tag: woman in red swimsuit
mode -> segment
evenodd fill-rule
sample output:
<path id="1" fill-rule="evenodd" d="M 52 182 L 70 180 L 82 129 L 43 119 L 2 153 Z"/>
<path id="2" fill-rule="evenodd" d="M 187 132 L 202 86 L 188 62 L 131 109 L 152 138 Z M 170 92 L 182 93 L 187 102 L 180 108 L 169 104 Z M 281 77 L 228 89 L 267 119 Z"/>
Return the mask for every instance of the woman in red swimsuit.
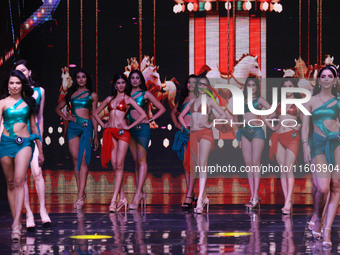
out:
<path id="1" fill-rule="evenodd" d="M 193 211 L 197 214 L 202 214 L 204 211 L 204 207 L 207 206 L 207 213 L 209 210 L 209 200 L 207 196 L 207 189 L 206 185 L 207 179 L 207 174 L 206 169 L 210 152 L 214 150 L 214 140 L 212 128 L 214 124 L 209 120 L 209 116 L 212 116 L 212 112 L 213 108 L 218 114 L 218 118 L 223 119 L 231 118 L 230 114 L 223 111 L 221 107 L 217 104 L 215 104 L 214 99 L 207 97 L 206 102 L 206 114 L 202 114 L 202 100 L 203 94 L 209 94 L 211 86 L 209 79 L 205 77 L 197 77 L 196 84 L 193 92 L 194 94 L 194 98 L 190 100 L 179 116 L 178 119 L 185 129 L 190 129 L 190 136 L 186 154 L 186 161 L 188 162 L 192 159 L 193 165 L 190 166 L 191 171 L 193 171 L 192 166 L 195 166 L 195 173 L 198 165 L 199 184 L 199 194 L 196 207 Z M 190 110 L 191 116 L 191 120 L 190 125 L 183 119 Z"/>
<path id="2" fill-rule="evenodd" d="M 140 123 L 144 119 L 147 117 L 144 111 L 129 95 L 130 94 L 127 90 L 127 78 L 123 73 L 119 73 L 114 76 L 113 81 L 112 95 L 106 98 L 100 106 L 96 110 L 94 113 L 94 117 L 105 130 L 103 134 L 103 143 L 101 151 L 101 159 L 103 167 L 107 167 L 107 164 L 111 161 L 112 166 L 115 173 L 114 193 L 109 208 L 110 212 L 118 212 L 124 205 L 126 212 L 128 202 L 125 196 L 123 186 L 122 186 L 124 162 L 126 154 L 130 141 L 130 134 L 128 130 Z M 139 113 L 139 118 L 128 126 L 125 120 L 126 113 L 130 105 L 134 107 Z M 108 105 L 109 113 L 109 121 L 104 124 L 102 120 L 97 115 Z M 117 205 L 117 200 L 118 192 L 120 195 L 120 199 Z"/>
<path id="3" fill-rule="evenodd" d="M 298 155 L 300 139 L 299 130 L 301 126 L 297 121 L 300 114 L 301 113 L 295 105 L 287 105 L 287 111 L 285 115 L 282 115 L 281 110 L 281 104 L 280 102 L 274 115 L 278 116 L 279 121 L 277 125 L 273 127 L 268 125 L 274 131 L 275 131 L 271 137 L 271 145 L 269 154 L 269 158 L 272 160 L 276 159 L 279 165 L 284 167 L 285 169 L 281 171 L 281 184 L 285 200 L 285 204 L 281 210 L 283 214 L 292 214 L 292 198 L 294 187 L 294 174 L 292 168 L 296 161 Z M 291 77 L 287 77 L 282 80 L 281 87 L 291 88 L 289 87 L 297 87 L 297 79 Z M 293 93 L 287 93 L 285 98 L 291 99 L 299 97 Z"/>

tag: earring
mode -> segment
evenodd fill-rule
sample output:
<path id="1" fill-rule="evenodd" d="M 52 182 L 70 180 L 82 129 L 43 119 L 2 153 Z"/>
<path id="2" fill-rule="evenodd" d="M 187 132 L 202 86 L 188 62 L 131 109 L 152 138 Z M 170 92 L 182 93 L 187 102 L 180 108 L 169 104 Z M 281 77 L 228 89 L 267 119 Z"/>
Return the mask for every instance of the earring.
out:
<path id="1" fill-rule="evenodd" d="M 9 95 L 11 95 L 11 92 L 9 87 L 8 90 Z"/>

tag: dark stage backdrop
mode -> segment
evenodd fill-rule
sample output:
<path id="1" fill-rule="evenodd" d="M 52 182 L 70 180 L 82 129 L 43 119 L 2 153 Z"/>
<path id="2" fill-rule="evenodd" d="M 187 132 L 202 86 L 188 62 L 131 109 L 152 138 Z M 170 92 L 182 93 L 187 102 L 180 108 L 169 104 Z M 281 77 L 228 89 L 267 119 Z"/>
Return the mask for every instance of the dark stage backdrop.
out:
<path id="1" fill-rule="evenodd" d="M 53 16 L 54 20 L 46 22 L 35 29 L 20 43 L 20 50 L 17 58 L 25 58 L 31 62 L 38 81 L 46 89 L 45 126 L 44 135 L 50 137 L 52 143 L 44 145 L 46 161 L 43 167 L 47 176 L 47 192 L 75 192 L 75 185 L 72 176 L 72 164 L 66 141 L 61 145 L 64 130 L 54 110 L 57 103 L 61 79 L 61 68 L 67 64 L 66 31 L 66 0 L 61 1 Z M 99 78 L 98 94 L 101 101 L 109 95 L 111 89 L 109 84 L 114 74 L 118 72 L 123 72 L 126 65 L 126 59 L 132 57 L 138 57 L 138 0 L 133 0 L 127 1 L 99 1 Z M 156 61 L 162 81 L 166 78 L 176 77 L 182 85 L 188 74 L 189 34 L 188 14 L 174 14 L 172 10 L 175 1 L 169 0 L 158 0 L 157 4 L 156 27 Z M 161 128 L 152 131 L 151 140 L 148 156 L 149 175 L 146 189 L 152 192 L 183 192 L 185 189 L 182 164 L 171 149 L 174 134 L 177 130 L 173 127 L 169 131 L 168 126 L 171 122 L 169 105 L 165 102 L 167 112 L 157 122 Z M 281 0 L 284 10 L 281 14 L 271 13 L 267 14 L 267 71 L 268 77 L 282 77 L 282 73 L 276 69 L 295 67 L 294 58 L 298 58 L 298 1 Z M 92 75 L 92 81 L 95 86 L 95 0 L 84 1 L 84 66 Z M 337 17 L 338 1 L 324 1 L 324 16 L 323 53 L 335 56 L 335 64 L 340 61 L 340 53 L 336 36 L 339 26 L 339 18 Z M 70 1 L 70 63 L 80 66 L 80 1 Z M 113 174 L 111 170 L 102 168 L 100 162 L 100 150 L 93 153 L 90 168 L 93 187 L 89 187 L 87 192 L 103 192 L 108 185 L 112 191 Z M 143 0 L 143 54 L 153 56 L 153 27 L 152 0 Z M 229 163 L 239 166 L 243 164 L 241 151 L 233 148 L 230 140 L 226 140 L 223 149 L 217 148 L 215 152 L 224 160 L 228 158 Z M 134 167 L 131 155 L 126 156 L 125 168 L 127 172 L 124 182 L 129 192 L 134 190 L 133 177 Z M 311 62 L 315 63 L 316 57 L 315 47 L 316 37 L 316 31 L 311 31 L 311 38 L 315 38 L 311 42 Z M 268 142 L 263 153 L 263 164 L 273 163 L 268 161 Z M 303 59 L 307 58 L 306 39 L 303 39 Z M 1 68 L 2 80 L 8 71 L 8 65 Z M 303 38 L 306 37 L 307 25 L 304 20 Z M 169 139 L 168 147 L 163 146 L 164 139 Z M 311 19 L 311 27 L 315 26 L 316 17 Z M 213 185 L 221 185 L 216 178 Z M 216 190 L 228 192 L 228 188 Z M 31 190 L 34 182 L 30 177 Z M 71 68 L 71 75 L 76 68 Z M 302 163 L 301 154 L 298 159 Z M 314 6 L 317 1 L 311 1 Z M 307 20 L 306 13 L 302 13 Z M 315 11 L 311 15 L 315 17 Z M 224 185 L 230 185 L 229 181 Z"/>

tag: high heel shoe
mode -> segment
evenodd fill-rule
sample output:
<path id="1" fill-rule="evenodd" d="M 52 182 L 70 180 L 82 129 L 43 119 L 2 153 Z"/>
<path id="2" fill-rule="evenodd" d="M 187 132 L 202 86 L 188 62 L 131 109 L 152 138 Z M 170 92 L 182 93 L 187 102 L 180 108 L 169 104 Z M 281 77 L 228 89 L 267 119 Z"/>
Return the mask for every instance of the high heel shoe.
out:
<path id="1" fill-rule="evenodd" d="M 206 197 L 202 203 L 198 203 L 201 201 L 198 200 L 196 208 L 194 208 L 194 213 L 198 214 L 202 214 L 204 210 L 204 207 L 207 206 L 207 214 L 209 211 L 209 204 L 210 202 L 208 198 Z"/>
<path id="2" fill-rule="evenodd" d="M 138 195 L 136 193 L 135 197 L 137 197 L 138 201 L 137 203 L 131 202 L 133 203 L 129 204 L 129 209 L 132 210 L 138 210 L 139 204 L 140 202 L 142 210 L 143 208 L 143 204 L 145 209 L 146 207 L 146 194 L 144 193 L 142 193 Z"/>
<path id="3" fill-rule="evenodd" d="M 110 205 L 109 208 L 109 213 L 115 213 L 117 210 L 117 202 L 113 200 L 112 200 Z"/>
<path id="4" fill-rule="evenodd" d="M 84 196 L 81 198 L 76 200 L 76 202 L 74 204 L 74 208 L 78 210 L 84 209 L 83 208 L 83 207 L 85 200 L 85 196 Z"/>
<path id="5" fill-rule="evenodd" d="M 125 208 L 125 213 L 127 212 L 128 202 L 127 198 L 123 198 L 125 199 L 119 201 L 118 204 L 116 202 L 114 205 L 110 205 L 109 210 L 110 210 L 110 214 L 111 213 L 119 212 L 122 207 L 124 206 Z"/>
<path id="6" fill-rule="evenodd" d="M 292 213 L 292 205 L 291 201 L 289 201 L 290 205 L 290 209 L 285 209 L 285 207 L 284 207 L 281 209 L 282 213 L 282 214 L 287 215 L 291 215 Z"/>
<path id="7" fill-rule="evenodd" d="M 323 248 L 327 249 L 331 249 L 332 247 L 332 242 L 330 241 L 324 241 L 322 242 Z M 331 230 L 331 228 L 325 227 L 323 233 L 324 234 L 326 230 L 332 231 Z M 323 239 L 325 240 L 324 237 Z"/>
<path id="8" fill-rule="evenodd" d="M 312 234 L 314 239 L 319 240 L 321 240 L 322 236 L 321 230 L 320 228 L 320 232 L 319 232 L 312 230 Z M 321 218 L 318 218 L 316 215 L 315 219 L 315 223 L 317 221 L 319 221 L 321 226 L 322 226 L 321 222 Z"/>
<path id="9" fill-rule="evenodd" d="M 283 215 L 291 215 L 292 213 L 292 208 L 288 209 L 288 210 L 283 208 L 282 210 L 281 210 Z"/>
<path id="10" fill-rule="evenodd" d="M 249 202 L 243 206 L 250 207 L 252 204 L 252 200 L 254 199 L 250 198 Z"/>
<path id="11" fill-rule="evenodd" d="M 45 209 L 45 212 L 40 211 L 41 221 L 42 219 L 42 224 L 44 228 L 48 228 L 51 227 L 51 220 L 49 216 L 46 211 Z"/>
<path id="12" fill-rule="evenodd" d="M 261 199 L 259 196 L 257 199 L 257 202 L 255 199 L 251 199 L 250 204 L 251 202 L 250 206 L 247 207 L 252 210 L 255 209 L 260 209 L 260 205 Z"/>
<path id="13" fill-rule="evenodd" d="M 12 225 L 12 229 L 11 238 L 13 242 L 19 242 L 21 237 L 21 235 L 22 225 L 20 224 L 15 226 Z"/>
<path id="14" fill-rule="evenodd" d="M 312 231 L 313 230 L 315 225 L 315 220 L 316 216 L 314 213 L 313 215 L 309 222 L 307 222 L 308 228 L 308 229 Z M 313 222 L 313 217 L 315 217 L 314 220 Z"/>
<path id="15" fill-rule="evenodd" d="M 187 198 L 192 200 L 191 201 L 190 203 L 184 202 L 182 205 L 182 210 L 190 210 L 192 207 L 194 202 L 195 202 L 194 198 L 195 200 L 195 196 L 191 197 L 186 197 L 187 200 Z M 196 202 L 197 204 L 197 199 Z"/>
<path id="16" fill-rule="evenodd" d="M 35 231 L 35 227 L 34 216 L 33 214 L 26 214 L 26 228 L 28 232 L 33 232 Z"/>

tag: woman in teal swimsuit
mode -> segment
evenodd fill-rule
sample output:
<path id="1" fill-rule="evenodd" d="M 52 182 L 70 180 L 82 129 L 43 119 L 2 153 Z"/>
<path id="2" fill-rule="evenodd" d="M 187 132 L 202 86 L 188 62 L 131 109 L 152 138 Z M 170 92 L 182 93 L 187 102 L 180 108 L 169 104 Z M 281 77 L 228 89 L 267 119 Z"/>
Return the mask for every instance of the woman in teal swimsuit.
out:
<path id="1" fill-rule="evenodd" d="M 245 100 L 244 111 L 245 112 L 243 117 L 246 124 L 245 127 L 240 127 L 236 135 L 241 147 L 245 165 L 250 167 L 254 169 L 253 167 L 260 166 L 260 162 L 262 154 L 264 148 L 265 138 L 264 130 L 262 129 L 260 121 L 252 121 L 251 125 L 258 127 L 251 127 L 246 123 L 250 120 L 258 119 L 258 116 L 252 113 L 248 108 L 247 91 L 248 88 L 252 88 L 252 102 L 255 109 L 259 110 L 262 108 L 269 109 L 270 105 L 264 98 L 260 97 L 260 91 L 259 80 L 256 78 L 247 78 L 245 83 L 244 90 L 244 96 Z M 260 199 L 258 193 L 260 182 L 260 172 L 255 171 L 253 172 L 247 172 L 248 180 L 251 194 L 250 201 L 245 206 L 251 209 L 254 209 L 258 207 L 260 203 Z"/>
<path id="2" fill-rule="evenodd" d="M 0 152 L 1 164 L 6 178 L 8 199 L 13 217 L 12 232 L 11 237 L 14 242 L 20 241 L 21 233 L 21 224 L 22 208 L 24 201 L 24 185 L 28 167 L 31 160 L 34 149 L 34 139 L 39 151 L 38 161 L 40 166 L 44 163 L 44 158 L 38 130 L 35 120 L 35 115 L 36 105 L 33 96 L 33 91 L 23 73 L 14 69 L 10 73 L 7 85 L 3 88 L 8 90 L 6 98 L 0 101 L 0 124 L 3 118 L 4 129 L 1 137 L 0 148 Z M 28 130 L 28 121 L 30 124 L 31 131 Z"/>
<path id="3" fill-rule="evenodd" d="M 301 133 L 305 163 L 310 164 L 312 160 L 314 164 L 310 166 L 316 169 L 313 173 L 313 180 L 316 185 L 316 191 L 314 197 L 314 207 L 315 221 L 313 229 L 313 237 L 317 239 L 323 238 L 323 246 L 330 249 L 332 245 L 331 238 L 331 229 L 338 206 L 340 197 L 340 174 L 338 170 L 340 163 L 340 130 L 339 126 L 340 102 L 337 98 L 337 73 L 335 68 L 331 66 L 326 66 L 320 70 L 315 88 L 311 100 L 305 104 L 305 108 L 312 113 L 313 134 L 312 139 L 312 147 L 308 143 L 310 116 L 303 114 L 302 125 L 302 131 Z M 327 197 L 330 191 L 328 206 L 324 218 L 324 222 L 322 222 L 322 215 L 325 208 Z M 322 233 L 322 227 L 323 223 L 325 226 Z"/>
<path id="4" fill-rule="evenodd" d="M 185 157 L 184 156 L 186 152 L 187 147 L 189 140 L 189 130 L 183 127 L 177 119 L 177 115 L 179 115 L 190 101 L 190 93 L 194 91 L 197 76 L 192 74 L 188 78 L 183 87 L 181 91 L 180 99 L 174 108 L 171 113 L 171 117 L 174 124 L 180 130 L 176 132 L 174 142 L 172 148 L 172 150 L 176 152 L 179 158 L 179 159 L 183 161 L 183 166 L 185 170 L 185 176 L 187 188 L 187 192 L 185 200 L 182 206 L 182 210 L 189 210 L 191 207 L 195 199 L 194 192 L 193 193 L 195 182 L 195 178 L 191 178 L 190 173 L 190 163 L 185 161 Z M 185 122 L 190 126 L 190 110 L 184 118 Z"/>
<path id="5" fill-rule="evenodd" d="M 101 151 L 101 156 L 102 166 L 107 168 L 108 163 L 111 162 L 115 175 L 114 192 L 109 209 L 112 212 L 118 212 L 124 205 L 126 213 L 128 201 L 125 196 L 124 189 L 122 184 L 124 171 L 124 164 L 125 158 L 130 142 L 130 135 L 129 130 L 138 124 L 144 119 L 146 118 L 146 114 L 140 106 L 128 95 L 127 86 L 128 82 L 126 76 L 122 73 L 118 73 L 113 77 L 112 95 L 106 98 L 94 113 L 94 116 L 100 125 L 105 129 L 103 135 L 103 143 Z M 137 120 L 127 125 L 125 118 L 126 113 L 129 107 L 134 107 L 140 115 Z M 97 115 L 108 105 L 109 113 L 109 118 L 108 122 L 104 124 L 102 120 Z M 118 204 L 117 201 L 118 193 L 120 195 Z"/>
<path id="6" fill-rule="evenodd" d="M 137 189 L 133 201 L 129 206 L 129 209 L 138 209 L 138 206 L 141 200 L 144 200 L 144 204 L 146 204 L 146 197 L 143 192 L 143 188 L 147 173 L 147 152 L 151 133 L 149 123 L 161 116 L 165 111 L 164 107 L 150 92 L 146 91 L 146 87 L 144 78 L 142 74 L 139 70 L 135 70 L 130 73 L 129 77 L 128 90 L 131 91 L 131 96 L 145 112 L 147 107 L 147 102 L 149 101 L 159 110 L 153 117 L 149 119 L 145 119 L 138 125 L 130 129 L 131 139 L 129 148 L 133 158 L 135 162 L 136 182 Z M 140 114 L 132 107 L 130 107 L 127 116 L 130 122 L 131 123 L 138 119 Z"/>
<path id="7" fill-rule="evenodd" d="M 97 121 L 89 114 L 97 109 L 98 97 L 96 93 L 92 92 L 91 80 L 90 77 L 85 70 L 80 69 L 76 74 L 73 84 L 68 91 L 68 92 L 64 99 L 60 102 L 56 108 L 56 111 L 59 116 L 66 121 L 69 121 L 67 133 L 67 136 L 70 152 L 72 156 L 78 191 L 78 197 L 74 205 L 74 209 L 82 209 L 85 198 L 85 191 L 88 172 L 88 167 L 91 157 L 91 140 L 94 139 L 94 150 L 98 149 L 97 125 Z M 61 110 L 70 103 L 71 108 L 71 115 L 65 116 Z"/>
<path id="8" fill-rule="evenodd" d="M 33 97 L 36 101 L 38 108 L 38 113 L 36 116 L 36 123 L 38 127 L 41 138 L 40 143 L 43 139 L 44 123 L 44 119 L 43 115 L 45 100 L 45 90 L 41 87 L 36 87 L 36 84 L 31 75 L 32 73 L 30 66 L 26 60 L 19 60 L 14 64 L 14 69 L 22 72 L 25 76 L 33 90 Z M 41 168 L 38 163 L 39 152 L 35 144 L 35 148 L 30 166 L 31 166 L 31 170 L 35 183 L 35 185 L 39 200 L 40 204 L 40 216 L 44 227 L 50 227 L 51 221 L 47 212 L 45 202 L 45 183 Z M 25 185 L 25 195 L 24 204 L 26 211 L 26 226 L 28 231 L 34 231 L 35 227 L 34 216 L 29 204 L 29 192 L 26 178 Z"/>

